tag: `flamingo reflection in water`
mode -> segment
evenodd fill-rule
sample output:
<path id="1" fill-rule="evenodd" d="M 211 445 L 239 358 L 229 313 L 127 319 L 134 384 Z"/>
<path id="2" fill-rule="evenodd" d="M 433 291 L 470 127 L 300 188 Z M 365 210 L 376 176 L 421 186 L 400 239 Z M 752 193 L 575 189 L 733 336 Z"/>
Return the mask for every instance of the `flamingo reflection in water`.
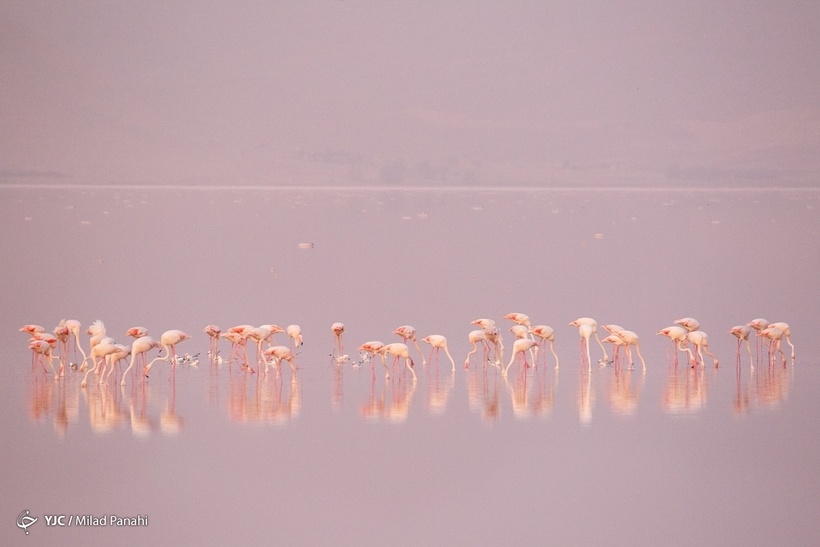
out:
<path id="1" fill-rule="evenodd" d="M 632 371 L 618 367 L 613 370 L 613 375 L 607 393 L 611 408 L 614 413 L 624 416 L 633 415 L 637 408 L 640 395 L 645 383 L 645 374 L 641 374 L 637 386 L 633 388 L 632 381 Z"/>
<path id="2" fill-rule="evenodd" d="M 395 376 L 391 379 L 385 378 L 379 393 L 376 392 L 376 377 L 371 380 L 370 399 L 359 406 L 359 413 L 363 418 L 374 421 L 385 420 L 392 423 L 402 423 L 407 421 L 417 385 L 415 381 L 407 382 L 400 376 Z M 389 392 L 390 398 L 386 398 Z"/>
<path id="3" fill-rule="evenodd" d="M 499 418 L 501 409 L 499 396 L 503 374 L 499 369 L 493 368 L 489 369 L 485 366 L 468 369 L 468 395 L 469 407 L 472 412 L 480 415 L 485 422 L 493 422 Z"/>
<path id="4" fill-rule="evenodd" d="M 76 422 L 79 414 L 79 391 L 76 387 L 76 382 L 53 382 L 48 380 L 46 376 L 40 374 L 38 369 L 28 384 L 27 403 L 30 419 L 36 422 L 43 422 L 53 418 L 53 427 L 58 436 L 64 437 L 71 422 Z"/>
<path id="5" fill-rule="evenodd" d="M 663 400 L 663 407 L 665 411 L 671 414 L 693 413 L 701 410 L 705 405 L 707 397 L 707 385 L 705 380 L 703 367 L 683 367 L 680 371 L 676 368 L 667 368 L 667 377 Z"/>
<path id="6" fill-rule="evenodd" d="M 592 422 L 594 402 L 595 400 L 594 392 L 592 388 L 591 372 L 591 368 L 585 369 L 581 366 L 579 377 L 578 403 L 579 413 L 579 420 L 582 425 L 588 425 Z"/>
<path id="7" fill-rule="evenodd" d="M 276 367 L 275 372 L 269 375 L 259 374 L 253 382 L 249 381 L 250 376 L 245 374 L 229 376 L 228 412 L 231 421 L 244 422 L 255 422 L 282 425 L 299 416 L 301 409 L 301 393 L 298 370 L 292 372 L 289 386 L 280 367 Z"/>

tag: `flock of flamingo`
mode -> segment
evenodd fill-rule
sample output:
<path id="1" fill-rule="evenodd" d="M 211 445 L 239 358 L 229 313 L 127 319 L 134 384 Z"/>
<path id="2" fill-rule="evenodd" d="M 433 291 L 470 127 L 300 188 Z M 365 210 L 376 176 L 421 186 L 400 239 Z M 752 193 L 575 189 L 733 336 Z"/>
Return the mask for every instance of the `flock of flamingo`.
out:
<path id="1" fill-rule="evenodd" d="M 100 384 L 107 383 L 118 362 L 130 357 L 130 361 L 121 378 L 121 385 L 125 385 L 129 373 L 136 363 L 142 367 L 142 374 L 145 378 L 158 360 L 170 363 L 172 372 L 177 364 L 198 362 L 187 354 L 182 357 L 176 355 L 176 345 L 192 337 L 182 331 L 174 329 L 165 331 L 158 341 L 149 336 L 146 327 L 133 327 L 124 334 L 135 339 L 131 345 L 119 344 L 106 334 L 104 323 L 98 319 L 84 332 L 90 336 L 88 354 L 84 350 L 80 340 L 81 324 L 76 320 L 62 320 L 51 335 L 43 326 L 28 324 L 19 330 L 30 334 L 29 347 L 32 351 L 32 367 L 36 369 L 38 362 L 47 375 L 46 362 L 52 370 L 55 380 L 65 376 L 67 368 L 84 372 L 82 387 L 86 387 L 89 375 L 93 372 Z M 239 325 L 222 332 L 216 325 L 209 325 L 203 329 L 210 339 L 209 356 L 214 363 L 231 365 L 236 362 L 240 369 L 252 373 L 256 372 L 247 354 L 248 340 L 256 343 L 256 365 L 260 372 L 286 361 L 294 371 L 294 349 L 303 346 L 301 327 L 292 324 L 285 329 L 273 324 L 259 326 Z M 493 319 L 479 318 L 471 323 L 479 328 L 470 332 L 468 338 L 473 348 L 467 355 L 464 365 L 469 368 L 471 355 L 477 354 L 479 342 L 483 348 L 483 363 L 499 367 L 505 376 L 518 358 L 523 360 L 524 368 L 529 367 L 528 352 L 537 367 L 539 351 L 549 342 L 556 369 L 560 366 L 554 348 L 554 328 L 544 325 L 531 326 L 529 317 L 522 313 L 509 313 L 502 318 L 515 323 L 509 330 L 515 337 L 511 357 L 507 365 L 503 364 L 504 345 L 501 331 Z M 633 345 L 645 372 L 646 365 L 640 350 L 638 334 L 615 324 L 601 325 L 610 335 L 601 340 L 597 334 L 598 324 L 593 318 L 581 317 L 568 324 L 579 329 L 581 362 L 591 368 L 590 339 L 594 336 L 603 353 L 600 364 L 622 366 L 622 348 L 631 369 Z M 380 356 L 386 378 L 391 377 L 385 356 L 393 356 L 393 370 L 401 358 L 416 382 L 417 378 L 407 342 L 412 341 L 420 355 L 424 366 L 443 349 L 455 370 L 455 363 L 447 347 L 447 338 L 434 334 L 421 339 L 431 346 L 429 359 L 425 358 L 417 340 L 415 327 L 406 325 L 393 330 L 404 341 L 386 344 L 380 341 L 369 341 L 359 347 L 360 361 L 353 361 L 356 367 L 368 362 L 374 370 L 375 356 Z M 687 316 L 656 333 L 670 338 L 667 360 L 671 349 L 674 353 L 674 364 L 678 365 L 678 350 L 687 353 L 692 367 L 705 364 L 703 353 L 709 355 L 717 368 L 719 360 L 708 350 L 708 337 L 697 320 Z M 752 369 L 752 355 L 749 339 L 752 332 L 756 332 L 756 339 L 766 342 L 769 364 L 773 363 L 778 352 L 785 365 L 786 359 L 781 347 L 783 337 L 791 348 L 791 357 L 794 361 L 794 347 L 791 342 L 789 324 L 757 318 L 744 325 L 732 327 L 728 332 L 737 338 L 737 361 L 739 365 L 741 344 L 745 341 Z M 344 324 L 335 322 L 331 327 L 334 338 L 332 358 L 338 365 L 351 360 L 344 352 L 343 340 Z M 223 338 L 232 344 L 228 360 L 222 358 L 219 351 L 219 343 Z M 274 335 L 285 332 L 290 340 L 289 346 L 277 345 Z M 148 362 L 147 352 L 160 347 L 160 355 Z M 70 344 L 73 339 L 74 363 L 69 362 Z M 604 342 L 612 344 L 612 360 L 607 353 Z M 59 372 L 53 365 L 58 344 Z M 77 350 L 84 356 L 77 364 Z"/>

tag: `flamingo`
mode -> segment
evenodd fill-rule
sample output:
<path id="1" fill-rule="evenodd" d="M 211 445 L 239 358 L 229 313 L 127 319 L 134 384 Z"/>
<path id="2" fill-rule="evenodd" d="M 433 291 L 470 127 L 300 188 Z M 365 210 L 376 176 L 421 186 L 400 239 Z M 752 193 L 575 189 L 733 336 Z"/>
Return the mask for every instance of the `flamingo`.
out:
<path id="1" fill-rule="evenodd" d="M 262 326 L 247 332 L 246 338 L 256 341 L 257 347 L 257 365 L 259 366 L 262 361 L 262 343 L 265 341 L 269 341 L 272 336 L 272 331 L 266 326 Z"/>
<path id="2" fill-rule="evenodd" d="M 688 333 L 687 340 L 696 346 L 700 360 L 702 365 L 705 365 L 702 351 L 705 351 L 709 356 L 713 358 L 715 368 L 719 365 L 717 358 L 708 350 L 708 335 L 704 332 L 699 330 L 695 330 Z"/>
<path id="3" fill-rule="evenodd" d="M 776 341 L 776 348 L 782 357 L 784 366 L 785 366 L 786 360 L 781 348 L 782 338 L 785 334 L 783 330 L 770 325 L 764 329 L 760 330 L 757 334 L 757 336 L 761 336 L 769 339 L 769 353 L 770 355 L 769 360 L 771 365 L 774 358 L 775 343 Z"/>
<path id="4" fill-rule="evenodd" d="M 608 361 L 608 357 L 605 349 L 598 336 L 597 331 L 597 323 L 594 319 L 586 317 L 581 317 L 570 323 L 571 326 L 579 327 L 583 325 L 588 325 L 591 330 L 591 334 L 594 334 L 595 338 L 601 349 L 603 353 L 603 361 Z M 588 353 L 588 359 L 589 357 L 589 350 Z"/>
<path id="5" fill-rule="evenodd" d="M 618 332 L 626 330 L 626 329 L 618 325 L 614 324 L 608 324 L 606 325 L 602 325 L 602 329 L 603 328 L 608 331 L 607 332 L 611 334 L 615 334 Z"/>
<path id="6" fill-rule="evenodd" d="M 282 333 L 286 331 L 276 324 L 265 324 L 260 327 L 270 330 L 271 336 L 268 342 L 270 348 L 270 341 L 272 340 L 275 345 L 279 345 L 275 339 L 275 334 Z"/>
<path id="7" fill-rule="evenodd" d="M 511 320 L 517 324 L 523 326 L 530 327 L 530 319 L 527 315 L 520 313 L 511 313 L 504 316 L 503 319 Z"/>
<path id="8" fill-rule="evenodd" d="M 105 377 L 104 383 L 101 374 L 100 384 L 107 383 L 109 378 L 111 374 L 114 370 L 117 363 L 121 360 L 125 360 L 125 358 L 131 354 L 132 348 L 121 344 L 115 344 L 118 350 L 109 355 L 107 358 L 110 364 L 110 369 Z"/>
<path id="9" fill-rule="evenodd" d="M 542 343 L 549 341 L 550 343 L 550 349 L 556 361 L 555 369 L 559 369 L 559 364 L 558 357 L 554 350 L 554 328 L 544 325 L 537 325 L 529 329 L 529 332 L 539 338 Z"/>
<path id="10" fill-rule="evenodd" d="M 677 350 L 689 352 L 690 361 L 694 361 L 694 357 L 691 351 L 685 344 L 687 341 L 687 332 L 685 328 L 678 326 L 670 326 L 657 332 L 656 334 L 667 336 L 671 342 L 671 346 L 675 353 L 675 367 L 678 363 L 678 359 Z M 669 347 L 667 350 L 667 359 L 669 356 Z"/>
<path id="11" fill-rule="evenodd" d="M 166 352 L 166 357 L 157 357 L 147 365 L 144 371 L 146 378 L 156 359 L 170 361 L 173 371 L 177 362 L 177 358 L 175 350 L 176 345 L 182 341 L 183 341 L 192 337 L 180 330 L 173 329 L 164 332 L 160 338 L 160 342 L 163 348 Z"/>
<path id="12" fill-rule="evenodd" d="M 643 366 L 643 371 L 646 372 L 646 366 L 639 347 L 639 338 L 637 334 L 632 331 L 627 330 L 624 330 L 613 333 L 626 343 L 627 356 L 630 362 L 630 368 L 632 365 L 632 359 L 631 346 L 635 346 L 637 352 Z"/>
<path id="13" fill-rule="evenodd" d="M 28 324 L 20 328 L 18 332 L 25 332 L 31 335 L 38 333 L 45 333 L 46 329 L 40 325 Z"/>
<path id="14" fill-rule="evenodd" d="M 234 358 L 238 359 L 239 357 L 240 346 L 244 343 L 245 339 L 240 333 L 234 332 L 227 332 L 219 334 L 219 338 L 224 338 L 231 342 L 232 346 L 229 361 L 229 365 L 233 362 Z M 245 369 L 245 364 L 240 365 L 240 369 Z"/>
<path id="15" fill-rule="evenodd" d="M 477 352 L 477 342 L 482 342 L 485 350 L 485 363 L 486 361 L 486 356 L 488 349 L 487 347 L 486 336 L 484 329 L 480 329 L 474 330 L 469 333 L 468 338 L 473 347 L 473 349 L 469 352 L 465 361 L 465 369 L 469 369 L 469 359 L 472 354 Z"/>
<path id="16" fill-rule="evenodd" d="M 147 336 L 148 332 L 147 328 L 139 326 L 128 329 L 125 334 L 128 336 L 136 338 Z"/>
<path id="17" fill-rule="evenodd" d="M 58 380 L 58 376 L 53 364 L 53 358 L 52 349 L 50 345 L 47 341 L 34 338 L 31 338 L 29 344 L 29 349 L 31 349 L 33 358 L 32 361 L 36 368 L 36 362 L 42 358 L 42 364 L 44 372 L 47 373 L 47 369 L 45 367 L 45 359 L 48 359 L 49 364 L 55 376 L 55 380 Z"/>
<path id="18" fill-rule="evenodd" d="M 242 348 L 244 357 L 244 361 L 246 364 L 248 363 L 247 350 L 246 346 L 248 333 L 256 328 L 253 325 L 245 324 L 232 327 L 228 329 L 228 333 L 235 333 L 241 335 L 241 340 L 239 344 Z"/>
<path id="19" fill-rule="evenodd" d="M 403 342 L 406 344 L 407 340 L 412 340 L 419 353 L 422 357 L 423 365 L 426 366 L 427 362 L 417 342 L 416 337 L 416 329 L 409 325 L 403 325 L 394 330 L 393 333 L 403 338 Z"/>
<path id="20" fill-rule="evenodd" d="M 591 325 L 587 323 L 581 323 L 577 325 L 578 327 L 579 333 L 581 340 L 581 361 L 583 364 L 584 355 L 583 351 L 585 345 L 586 351 L 586 359 L 588 363 L 588 368 L 591 372 L 591 361 L 589 345 L 589 341 L 593 333 L 593 330 Z M 576 326 L 572 322 L 570 325 Z M 606 353 L 604 349 L 605 357 L 606 361 Z"/>
<path id="21" fill-rule="evenodd" d="M 81 353 L 82 353 L 85 361 L 87 357 L 83 349 L 80 344 L 80 337 L 81 323 L 76 320 L 70 319 L 68 320 L 61 320 L 60 325 L 66 326 L 73 335 L 75 343 L 75 361 L 76 359 L 76 349 L 79 348 Z"/>
<path id="22" fill-rule="evenodd" d="M 436 350 L 436 361 L 438 364 L 438 352 L 443 349 L 450 360 L 452 365 L 452 371 L 455 372 L 455 366 L 454 361 L 448 350 L 446 337 L 439 335 L 429 335 L 421 340 L 428 343 L 432 346 L 429 360 L 432 364 L 432 359 L 433 351 Z"/>
<path id="23" fill-rule="evenodd" d="M 301 326 L 293 324 L 286 327 L 286 333 L 292 341 L 293 345 L 297 348 L 303 346 L 303 338 L 301 332 Z"/>
<path id="24" fill-rule="evenodd" d="M 769 322 L 763 318 L 756 318 L 745 325 L 753 329 L 758 333 L 769 326 Z M 759 345 L 762 338 L 755 336 L 756 346 L 756 353 L 759 355 L 760 346 Z"/>
<path id="25" fill-rule="evenodd" d="M 517 324 L 507 330 L 514 334 L 516 340 L 526 338 L 528 338 L 529 328 L 526 326 L 521 324 Z"/>
<path id="26" fill-rule="evenodd" d="M 147 366 L 147 362 L 146 353 L 152 349 L 161 347 L 160 343 L 149 336 L 143 336 L 134 340 L 131 347 L 131 356 L 130 363 L 124 372 L 120 385 L 122 386 L 126 385 L 126 380 L 128 373 L 133 366 L 137 358 L 140 358 L 143 362 L 144 366 Z"/>
<path id="27" fill-rule="evenodd" d="M 293 354 L 290 348 L 283 346 L 272 346 L 264 351 L 263 355 L 266 357 L 271 357 L 277 360 L 277 364 L 281 362 L 281 360 L 286 360 L 289 364 L 294 373 L 296 369 L 293 363 Z M 267 374 L 268 363 L 265 359 L 265 371 Z"/>
<path id="28" fill-rule="evenodd" d="M 690 332 L 698 330 L 700 327 L 700 323 L 695 319 L 690 317 L 686 317 L 675 321 L 674 320 L 674 324 L 679 325 L 683 327 Z"/>
<path id="29" fill-rule="evenodd" d="M 603 343 L 611 343 L 613 346 L 613 357 L 612 362 L 615 364 L 616 368 L 619 367 L 619 348 L 627 346 L 627 343 L 615 334 L 611 334 L 602 340 Z"/>
<path id="30" fill-rule="evenodd" d="M 371 367 L 375 375 L 375 366 L 373 362 L 377 353 L 381 355 L 382 363 L 386 371 L 385 379 L 389 378 L 389 370 L 385 361 L 384 353 L 380 350 L 386 345 L 380 341 L 370 341 L 361 345 L 358 350 L 360 353 L 365 352 L 370 354 L 371 363 Z"/>
<path id="31" fill-rule="evenodd" d="M 767 325 L 770 327 L 776 328 L 782 331 L 785 337 L 787 342 L 791 348 L 791 358 L 793 361 L 795 357 L 794 348 L 790 340 L 790 328 L 788 324 L 784 322 L 774 322 Z"/>
<path id="32" fill-rule="evenodd" d="M 727 333 L 734 335 L 737 339 L 737 348 L 736 357 L 738 365 L 740 364 L 740 348 L 742 343 L 745 339 L 747 349 L 750 359 L 750 365 L 751 369 L 755 369 L 752 360 L 752 353 L 750 347 L 749 338 L 752 328 L 746 325 L 739 325 L 731 328 Z"/>
<path id="33" fill-rule="evenodd" d="M 64 361 L 68 361 L 68 342 L 70 339 L 70 331 L 68 327 L 61 323 L 54 330 L 54 335 L 60 343 L 60 377 L 64 377 Z"/>
<path id="34" fill-rule="evenodd" d="M 92 362 L 93 366 L 88 367 L 81 383 L 81 387 L 86 387 L 88 374 L 89 375 L 92 371 L 98 374 L 99 364 L 96 359 L 105 359 L 107 355 L 109 355 L 119 350 L 119 348 L 114 344 L 114 340 L 110 338 L 105 338 L 96 344 L 90 352 L 88 357 Z"/>
<path id="35" fill-rule="evenodd" d="M 409 350 L 407 345 L 403 343 L 393 343 L 383 346 L 378 352 L 382 355 L 390 354 L 394 356 L 394 364 L 398 361 L 399 357 L 404 357 L 406 368 L 409 369 L 413 376 L 413 381 L 416 382 L 417 378 L 416 374 L 413 368 L 414 364 L 412 359 L 409 355 Z"/>
<path id="36" fill-rule="evenodd" d="M 337 359 L 340 358 L 343 352 L 343 346 L 342 335 L 345 329 L 344 323 L 337 322 L 332 324 L 331 329 L 333 333 L 335 338 L 334 343 L 334 353 L 337 357 Z"/>
<path id="37" fill-rule="evenodd" d="M 471 324 L 477 325 L 484 329 L 496 326 L 495 320 L 485 318 L 481 318 L 471 322 Z"/>
<path id="38" fill-rule="evenodd" d="M 529 366 L 526 359 L 526 352 L 531 349 L 534 349 L 537 353 L 538 347 L 538 342 L 528 338 L 522 338 L 514 341 L 511 359 L 508 365 L 503 371 L 505 376 L 519 353 L 523 355 L 525 368 Z"/>
<path id="39" fill-rule="evenodd" d="M 212 360 L 215 360 L 218 354 L 218 350 L 219 338 L 221 333 L 221 329 L 215 325 L 211 324 L 206 326 L 203 330 L 209 337 L 209 352 Z"/>
<path id="40" fill-rule="evenodd" d="M 486 328 L 484 330 L 485 337 L 488 343 L 493 343 L 495 354 L 495 360 L 494 364 L 497 366 L 503 366 L 502 359 L 503 361 L 503 349 L 504 351 L 503 340 L 501 334 L 497 327 L 493 325 Z"/>

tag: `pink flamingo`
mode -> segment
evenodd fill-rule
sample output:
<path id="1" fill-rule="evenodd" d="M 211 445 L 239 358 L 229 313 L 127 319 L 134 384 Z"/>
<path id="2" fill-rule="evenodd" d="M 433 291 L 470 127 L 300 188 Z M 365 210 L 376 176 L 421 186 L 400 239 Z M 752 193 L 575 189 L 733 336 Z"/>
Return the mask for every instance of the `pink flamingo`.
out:
<path id="1" fill-rule="evenodd" d="M 385 378 L 389 379 L 389 370 L 386 364 L 383 350 L 385 344 L 380 341 L 370 341 L 361 345 L 358 350 L 360 352 L 370 353 L 371 368 L 375 376 L 375 368 L 374 361 L 377 354 L 381 354 L 381 360 L 386 372 Z"/>
<path id="2" fill-rule="evenodd" d="M 337 359 L 341 359 L 343 352 L 343 346 L 342 335 L 345 329 L 344 324 L 340 322 L 332 323 L 331 330 L 334 335 L 334 352 L 331 356 L 335 355 Z"/>
<path id="3" fill-rule="evenodd" d="M 775 349 L 779 352 L 782 358 L 783 364 L 785 367 L 786 361 L 785 356 L 781 348 L 782 338 L 784 335 L 784 331 L 771 325 L 761 330 L 756 335 L 770 339 L 768 345 L 769 349 L 769 360 L 770 366 L 773 362 L 775 355 L 774 353 Z"/>
<path id="4" fill-rule="evenodd" d="M 686 329 L 689 332 L 695 331 L 699 329 L 700 323 L 695 319 L 690 317 L 686 317 L 681 319 L 674 321 L 674 324 L 679 325 Z"/>
<path id="5" fill-rule="evenodd" d="M 646 366 L 639 347 L 639 338 L 637 334 L 632 331 L 626 330 L 622 330 L 620 331 L 616 331 L 614 334 L 623 340 L 626 344 L 627 357 L 630 362 L 630 368 L 633 366 L 632 359 L 631 347 L 634 346 L 642 363 L 644 373 L 646 370 Z"/>
<path id="6" fill-rule="evenodd" d="M 60 370 L 59 375 L 63 378 L 65 368 L 63 363 L 68 361 L 68 343 L 70 339 L 70 330 L 65 324 L 61 324 L 54 328 L 54 335 L 60 343 Z"/>
<path id="7" fill-rule="evenodd" d="M 147 336 L 148 332 L 147 328 L 139 326 L 133 327 L 126 331 L 126 335 L 131 337 L 136 338 Z"/>
<path id="8" fill-rule="evenodd" d="M 163 333 L 160 339 L 161 346 L 166 353 L 165 357 L 158 357 L 151 361 L 146 367 L 144 371 L 145 377 L 148 377 L 148 373 L 156 360 L 164 360 L 170 362 L 172 370 L 173 372 L 177 363 L 177 358 L 175 349 L 177 344 L 192 337 L 180 330 L 172 329 Z"/>
<path id="9" fill-rule="evenodd" d="M 516 340 L 513 344 L 513 349 L 510 362 L 503 371 L 505 377 L 509 369 L 515 360 L 518 354 L 522 354 L 524 362 L 525 368 L 529 367 L 526 358 L 526 352 L 531 349 L 534 349 L 537 353 L 538 347 L 538 342 L 528 338 L 523 338 Z"/>
<path id="10" fill-rule="evenodd" d="M 404 357 L 406 368 L 412 373 L 414 382 L 417 382 L 417 377 L 413 368 L 414 364 L 412 359 L 409 355 L 409 350 L 407 345 L 403 343 L 393 343 L 383 346 L 378 352 L 383 355 L 388 354 L 393 355 L 394 357 L 393 365 L 395 365 L 400 357 Z"/>
<path id="11" fill-rule="evenodd" d="M 598 336 L 597 329 L 597 323 L 594 319 L 586 317 L 582 317 L 577 319 L 570 323 L 571 326 L 575 326 L 580 328 L 582 325 L 586 325 L 590 327 L 591 331 L 591 335 L 594 335 L 596 340 L 600 347 L 603 353 L 603 361 L 609 361 L 608 356 L 605 349 Z M 588 352 L 588 358 L 590 357 Z"/>
<path id="12" fill-rule="evenodd" d="M 708 349 L 708 335 L 704 332 L 699 330 L 695 330 L 688 333 L 687 340 L 696 346 L 701 364 L 705 366 L 705 364 L 702 351 L 705 351 L 709 356 L 713 358 L 715 368 L 717 368 L 719 364 L 717 359 Z M 696 364 L 696 362 L 692 365 Z"/>
<path id="13" fill-rule="evenodd" d="M 768 325 L 768 327 L 776 328 L 782 331 L 785 337 L 788 344 L 791 348 L 791 359 L 794 360 L 795 356 L 794 347 L 790 340 L 790 328 L 788 324 L 784 322 L 773 322 Z"/>
<path id="14" fill-rule="evenodd" d="M 42 364 L 43 370 L 47 375 L 47 370 L 45 367 L 45 360 L 48 359 L 49 364 L 55 376 L 55 381 L 58 380 L 57 372 L 53 365 L 53 358 L 52 349 L 49 343 L 44 340 L 39 340 L 31 337 L 28 348 L 32 350 L 32 362 L 34 369 L 39 360 Z"/>
<path id="15" fill-rule="evenodd" d="M 109 355 L 115 352 L 119 349 L 114 343 L 114 340 L 110 338 L 104 338 L 97 344 L 92 349 L 88 356 L 92 363 L 92 366 L 88 367 L 81 383 L 81 387 L 86 387 L 88 375 L 92 372 L 99 375 L 100 364 L 98 360 L 103 361 Z"/>
<path id="16" fill-rule="evenodd" d="M 61 320 L 60 325 L 66 326 L 73 335 L 74 339 L 74 358 L 76 362 L 76 351 L 78 347 L 84 358 L 83 362 L 87 359 L 86 355 L 83 349 L 80 344 L 80 337 L 81 323 L 76 320 L 71 319 L 67 320 Z"/>
<path id="17" fill-rule="evenodd" d="M 416 330 L 413 326 L 406 325 L 396 328 L 393 333 L 403 338 L 403 343 L 407 344 L 407 340 L 412 340 L 414 344 L 422 358 L 423 364 L 426 367 L 427 362 L 417 342 L 416 337 Z"/>
<path id="18" fill-rule="evenodd" d="M 750 359 L 750 365 L 751 369 L 755 369 L 752 360 L 752 353 L 750 348 L 749 337 L 752 330 L 751 327 L 744 325 L 739 325 L 731 328 L 727 333 L 734 335 L 737 339 L 737 344 L 736 359 L 739 366 L 740 362 L 740 350 L 742 342 L 745 340 L 747 349 Z"/>
<path id="19" fill-rule="evenodd" d="M 473 348 L 467 355 L 465 362 L 465 369 L 469 369 L 469 361 L 470 357 L 473 353 L 477 353 L 477 343 L 481 342 L 484 347 L 484 362 L 486 363 L 487 359 L 488 349 L 486 338 L 485 329 L 480 329 L 474 330 L 469 333 L 468 338 L 473 347 Z"/>
<path id="20" fill-rule="evenodd" d="M 297 348 L 303 346 L 303 340 L 301 328 L 299 325 L 293 324 L 286 327 L 286 333 L 291 340 L 294 347 Z"/>
<path id="21" fill-rule="evenodd" d="M 229 360 L 229 367 L 234 359 L 239 360 L 240 356 L 240 349 L 246 339 L 239 332 L 226 332 L 219 335 L 219 337 L 230 341 L 232 345 Z M 248 366 L 246 362 L 239 365 L 241 370 L 244 370 Z M 256 372 L 252 369 L 251 367 L 251 372 Z"/>
<path id="22" fill-rule="evenodd" d="M 433 346 L 431 348 L 430 358 L 427 360 L 432 363 L 433 350 L 436 352 L 436 363 L 438 363 L 438 353 L 443 348 L 452 365 L 452 371 L 455 372 L 455 366 L 454 361 L 448 350 L 446 337 L 439 335 L 429 335 L 421 340 Z"/>
<path id="23" fill-rule="evenodd" d="M 127 346 L 120 344 L 115 344 L 118 348 L 118 350 L 109 355 L 108 358 L 110 365 L 110 369 L 105 378 L 105 383 L 107 383 L 110 376 L 114 371 L 117 363 L 121 360 L 124 360 L 131 354 L 132 348 L 131 346 Z"/>
<path id="24" fill-rule="evenodd" d="M 559 369 L 559 362 L 558 357 L 554 349 L 554 328 L 544 325 L 537 325 L 529 329 L 529 332 L 540 339 L 539 347 L 547 341 L 550 343 L 550 349 L 556 361 L 555 369 Z"/>
<path id="25" fill-rule="evenodd" d="M 504 316 L 503 319 L 507 319 L 512 321 L 519 325 L 521 325 L 530 328 L 530 318 L 526 315 L 522 313 L 511 313 Z"/>
<path id="26" fill-rule="evenodd" d="M 674 361 L 676 367 L 678 364 L 678 358 L 677 351 L 685 351 L 689 353 L 690 362 L 694 360 L 694 357 L 690 349 L 685 345 L 687 341 L 687 333 L 686 329 L 680 326 L 671 326 L 657 332 L 656 335 L 663 335 L 670 338 L 671 344 L 670 348 L 667 348 L 667 359 L 669 359 L 669 349 L 671 348 L 675 352 Z"/>
<path id="27" fill-rule="evenodd" d="M 283 346 L 272 346 L 264 351 L 263 355 L 266 357 L 271 357 L 276 360 L 276 364 L 281 363 L 281 360 L 286 360 L 289 364 L 293 372 L 297 369 L 294 367 L 293 360 L 294 357 L 290 348 Z M 265 372 L 267 375 L 268 364 L 269 364 L 265 358 Z"/>
<path id="28" fill-rule="evenodd" d="M 122 386 L 126 385 L 126 380 L 128 373 L 134 365 L 136 359 L 141 359 L 144 369 L 147 365 L 147 358 L 146 353 L 152 349 L 161 347 L 159 342 L 148 336 L 143 336 L 134 340 L 131 347 L 131 356 L 130 363 L 124 372 L 120 385 Z"/>
<path id="29" fill-rule="evenodd" d="M 620 368 L 619 348 L 623 347 L 627 347 L 627 343 L 618 336 L 614 334 L 610 334 L 601 341 L 604 343 L 611 343 L 613 346 L 612 358 L 612 362 L 615 366 L 617 370 Z"/>
<path id="30" fill-rule="evenodd" d="M 204 333 L 209 336 L 209 354 L 212 360 L 216 360 L 216 358 L 219 352 L 218 347 L 221 330 L 218 326 L 211 324 L 206 326 L 203 330 Z"/>

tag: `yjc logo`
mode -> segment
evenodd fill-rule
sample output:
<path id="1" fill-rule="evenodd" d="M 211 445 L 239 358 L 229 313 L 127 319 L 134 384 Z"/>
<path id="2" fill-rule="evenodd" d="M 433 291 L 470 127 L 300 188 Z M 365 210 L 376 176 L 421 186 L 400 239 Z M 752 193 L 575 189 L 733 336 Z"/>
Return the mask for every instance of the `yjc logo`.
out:
<path id="1" fill-rule="evenodd" d="M 39 518 L 30 516 L 28 510 L 23 510 L 25 511 L 21 512 L 17 519 L 17 526 L 25 531 L 26 535 L 30 534 L 28 528 L 29 527 L 34 524 Z"/>

